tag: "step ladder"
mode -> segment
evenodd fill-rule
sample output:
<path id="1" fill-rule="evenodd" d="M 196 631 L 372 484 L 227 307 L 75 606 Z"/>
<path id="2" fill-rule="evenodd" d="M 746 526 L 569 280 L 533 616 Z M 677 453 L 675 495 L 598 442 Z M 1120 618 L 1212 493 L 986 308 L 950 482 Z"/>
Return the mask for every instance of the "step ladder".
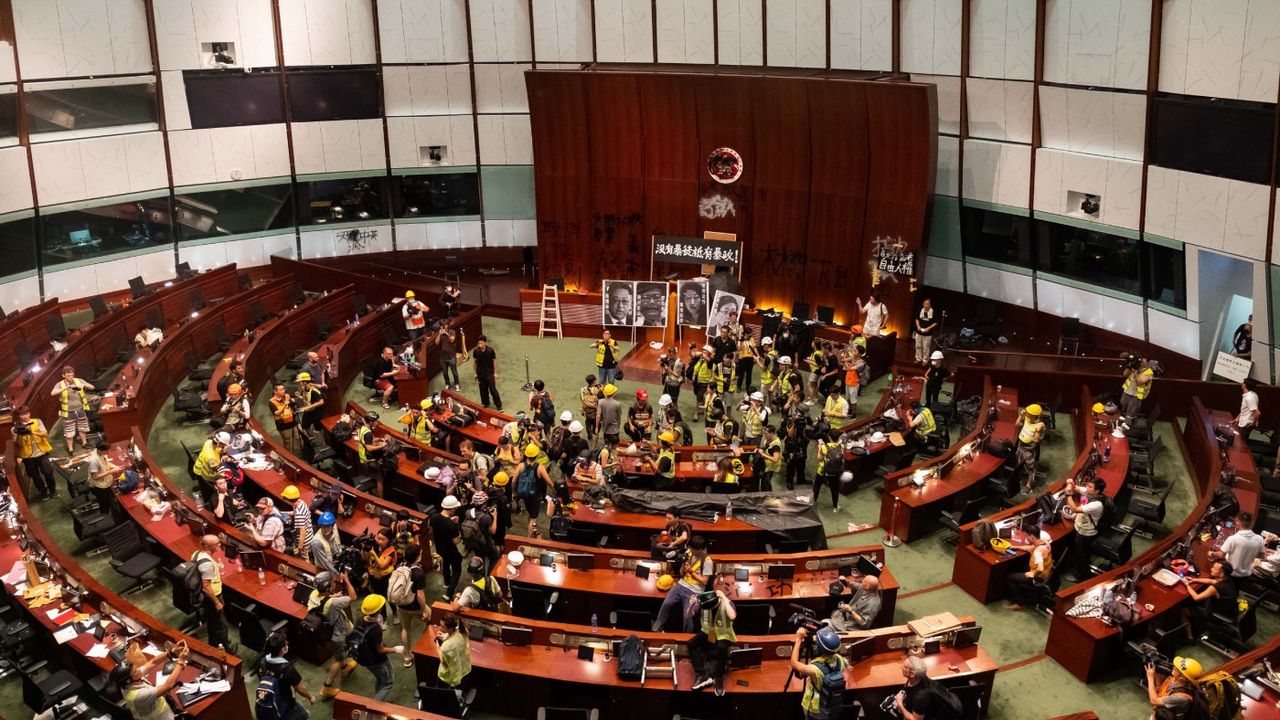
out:
<path id="1" fill-rule="evenodd" d="M 558 287 L 554 285 L 543 285 L 540 312 L 539 330 L 538 337 L 542 338 L 553 333 L 555 338 L 563 338 L 560 305 L 558 297 Z"/>

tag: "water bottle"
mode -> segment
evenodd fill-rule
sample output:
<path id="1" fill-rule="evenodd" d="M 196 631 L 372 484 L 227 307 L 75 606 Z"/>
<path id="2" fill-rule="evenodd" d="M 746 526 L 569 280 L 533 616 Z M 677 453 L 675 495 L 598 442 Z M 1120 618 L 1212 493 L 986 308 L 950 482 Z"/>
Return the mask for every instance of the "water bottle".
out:
<path id="1" fill-rule="evenodd" d="M 598 615 L 594 612 L 591 617 L 591 633 L 598 633 Z"/>
<path id="2" fill-rule="evenodd" d="M 260 586 L 266 586 L 266 578 L 264 569 L 260 567 L 258 570 L 258 581 Z"/>
<path id="3" fill-rule="evenodd" d="M 1104 451 L 1102 461 L 1104 465 L 1108 464 L 1111 456 L 1112 446 L 1111 442 L 1108 438 Z"/>
<path id="4" fill-rule="evenodd" d="M 733 520 L 733 510 L 732 501 L 728 500 L 726 504 L 725 515 L 726 520 L 730 521 Z"/>

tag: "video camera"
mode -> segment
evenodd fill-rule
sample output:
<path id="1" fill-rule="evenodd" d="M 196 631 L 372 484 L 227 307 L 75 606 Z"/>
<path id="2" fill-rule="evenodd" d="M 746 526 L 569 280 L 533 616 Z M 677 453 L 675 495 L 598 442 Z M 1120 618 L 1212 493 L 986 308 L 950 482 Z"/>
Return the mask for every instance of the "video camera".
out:
<path id="1" fill-rule="evenodd" d="M 1154 667 L 1157 672 L 1166 676 L 1172 673 L 1173 666 L 1171 660 L 1162 654 L 1154 644 L 1147 642 L 1140 642 L 1132 641 L 1127 644 L 1129 653 L 1139 658 L 1144 666 Z"/>
<path id="2" fill-rule="evenodd" d="M 790 606 L 795 612 L 789 617 L 788 622 L 793 628 L 805 628 L 808 633 L 807 641 L 812 642 L 817 631 L 831 623 L 828 619 L 818 619 L 814 610 L 794 603 Z"/>

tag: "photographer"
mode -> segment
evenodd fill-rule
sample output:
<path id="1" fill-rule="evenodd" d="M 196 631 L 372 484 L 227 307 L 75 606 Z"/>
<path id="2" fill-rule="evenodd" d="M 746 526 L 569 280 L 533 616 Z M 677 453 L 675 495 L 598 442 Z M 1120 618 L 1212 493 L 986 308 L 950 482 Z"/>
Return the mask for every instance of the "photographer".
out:
<path id="1" fill-rule="evenodd" d="M 15 411 L 15 419 L 12 430 L 17 454 L 30 481 L 39 492 L 38 499 L 57 496 L 53 467 L 49 454 L 52 450 L 47 431 L 42 421 L 38 419 L 32 419 L 30 409 L 26 406 L 19 406 Z"/>
<path id="2" fill-rule="evenodd" d="M 662 373 L 663 394 L 670 397 L 672 401 L 678 401 L 681 388 L 685 380 L 685 363 L 679 358 L 677 349 L 674 345 L 668 347 L 664 355 L 660 356 L 659 361 Z"/>
<path id="3" fill-rule="evenodd" d="M 311 538 L 310 544 L 311 558 L 317 568 L 333 573 L 337 571 L 335 559 L 343 549 L 336 526 L 336 518 L 333 512 L 326 511 L 319 514 L 317 522 L 318 528 Z"/>
<path id="4" fill-rule="evenodd" d="M 732 575 L 722 575 L 715 578 L 713 590 L 702 593 L 697 598 L 700 611 L 700 630 L 689 639 L 688 648 L 690 661 L 694 668 L 696 677 L 691 690 L 701 690 L 712 684 L 717 698 L 725 694 L 724 677 L 727 670 L 730 647 L 736 639 L 733 623 L 736 619 L 736 609 L 726 592 L 732 583 Z"/>
<path id="5" fill-rule="evenodd" d="M 1090 564 L 1092 547 L 1098 536 L 1098 525 L 1105 511 L 1104 497 L 1105 481 L 1098 478 L 1090 478 L 1082 488 L 1076 486 L 1072 479 L 1067 479 L 1063 490 L 1068 506 L 1074 514 L 1075 538 L 1073 548 L 1075 555 L 1075 577 L 1078 582 L 1091 576 Z"/>
<path id="6" fill-rule="evenodd" d="M 691 357 L 689 373 L 695 396 L 695 410 L 694 421 L 698 420 L 704 412 L 709 412 L 708 401 L 708 391 L 712 386 L 715 380 L 715 369 L 716 363 L 713 357 L 714 349 L 710 344 L 703 346 L 698 357 Z"/>
<path id="7" fill-rule="evenodd" d="M 652 628 L 652 632 L 662 632 L 672 608 L 679 606 L 683 617 L 682 630 L 692 634 L 694 614 L 697 608 L 696 596 L 704 591 L 707 582 L 714 574 L 714 561 L 708 553 L 706 539 L 702 536 L 698 535 L 691 538 L 688 545 L 689 553 L 681 568 L 681 578 L 669 591 L 661 606 Z"/>
<path id="8" fill-rule="evenodd" d="M 801 704 L 806 720 L 833 720 L 840 717 L 844 703 L 845 682 L 844 673 L 849 661 L 838 653 L 842 644 L 838 632 L 825 625 L 818 628 L 814 634 L 815 648 L 818 654 L 807 663 L 801 661 L 801 649 L 810 633 L 804 626 L 797 629 L 790 659 L 792 672 L 805 680 Z"/>
<path id="9" fill-rule="evenodd" d="M 1157 686 L 1155 662 L 1149 661 L 1145 664 L 1145 673 L 1148 699 L 1154 710 L 1152 717 L 1160 717 L 1159 710 L 1167 711 L 1165 717 L 1183 718 L 1196 702 L 1198 691 L 1195 683 L 1203 672 L 1199 662 L 1193 659 L 1178 656 L 1174 658 L 1170 675 Z"/>
<path id="10" fill-rule="evenodd" d="M 356 661 L 346 653 L 346 638 L 353 626 L 349 611 L 356 598 L 356 591 L 346 573 L 336 573 L 329 571 L 321 571 L 315 575 L 315 587 L 310 594 L 307 604 L 308 612 L 319 615 L 323 626 L 331 627 L 330 640 L 337 649 L 329 668 L 320 693 L 321 698 L 332 699 L 340 690 L 339 672 L 344 680 L 356 668 Z"/>
<path id="11" fill-rule="evenodd" d="M 1124 380 L 1122 385 L 1121 410 L 1122 414 L 1128 417 L 1137 417 L 1140 413 L 1142 403 L 1149 394 L 1155 373 L 1154 365 L 1148 358 L 1129 355 L 1124 372 Z"/>
<path id="12" fill-rule="evenodd" d="M 405 292 L 405 299 L 402 309 L 402 317 L 411 343 L 416 347 L 425 330 L 428 310 L 428 306 L 416 299 L 414 291 L 410 290 Z"/>
<path id="13" fill-rule="evenodd" d="M 911 656 L 904 659 L 901 672 L 906 680 L 906 686 L 894 696 L 894 705 L 904 720 L 962 720 L 963 708 L 958 698 L 948 689 L 927 676 L 927 667 L 924 660 L 917 656 Z"/>

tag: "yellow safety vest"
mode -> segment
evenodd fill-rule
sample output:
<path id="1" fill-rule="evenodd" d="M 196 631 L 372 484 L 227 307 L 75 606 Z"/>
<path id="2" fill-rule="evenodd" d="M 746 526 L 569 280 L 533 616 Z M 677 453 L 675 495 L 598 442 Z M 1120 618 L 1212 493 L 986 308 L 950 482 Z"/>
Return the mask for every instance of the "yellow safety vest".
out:
<path id="1" fill-rule="evenodd" d="M 1037 429 L 1045 427 L 1043 422 L 1032 422 L 1025 419 L 1019 432 L 1018 438 L 1021 443 L 1031 445 L 1039 442 Z"/>
<path id="2" fill-rule="evenodd" d="M 417 421 L 412 421 L 409 423 L 411 430 L 411 438 L 418 442 L 429 446 L 431 444 L 432 434 L 427 426 L 428 419 L 425 414 L 419 417 Z"/>
<path id="3" fill-rule="evenodd" d="M 736 365 L 728 365 L 726 377 L 726 366 L 722 363 L 715 365 L 715 372 L 716 388 L 718 393 L 731 393 L 736 392 Z"/>
<path id="4" fill-rule="evenodd" d="M 192 557 L 192 562 L 196 563 L 202 556 L 207 559 L 213 568 L 214 572 L 214 576 L 210 581 L 210 586 L 212 591 L 215 596 L 220 596 L 222 593 L 222 583 L 220 569 L 217 561 L 207 551 L 199 550 Z"/>
<path id="5" fill-rule="evenodd" d="M 728 484 L 739 484 L 739 476 L 731 472 L 727 472 L 722 479 L 718 480 L 717 482 Z"/>
<path id="6" fill-rule="evenodd" d="M 855 335 L 851 344 L 855 347 L 861 347 L 865 353 L 867 347 L 867 343 L 866 338 L 861 335 Z"/>
<path id="7" fill-rule="evenodd" d="M 39 421 L 35 419 L 28 420 L 28 426 L 33 431 L 29 434 L 16 436 L 17 442 L 17 450 L 19 458 L 28 458 L 32 457 L 35 449 L 39 449 L 44 453 L 52 452 L 52 448 L 46 436 L 40 436 L 35 434 Z"/>
<path id="8" fill-rule="evenodd" d="M 698 581 L 693 577 L 692 570 L 700 570 L 706 560 L 712 557 L 708 554 L 691 566 L 691 572 L 684 575 L 682 579 L 686 582 L 692 584 L 698 584 Z M 713 562 L 713 568 L 714 566 L 714 559 Z"/>
<path id="9" fill-rule="evenodd" d="M 764 422 L 759 411 L 749 406 L 743 417 L 745 436 L 751 438 L 757 438 L 762 435 Z"/>
<path id="10" fill-rule="evenodd" d="M 766 355 L 764 365 L 761 374 L 761 378 L 762 386 L 767 386 L 773 383 L 774 379 L 773 371 L 779 354 L 775 351 L 771 350 Z"/>
<path id="11" fill-rule="evenodd" d="M 838 395 L 828 397 L 825 403 L 823 415 L 829 418 L 842 418 L 847 416 L 848 412 L 848 407 L 847 402 L 844 397 Z"/>
<path id="12" fill-rule="evenodd" d="M 1149 381 L 1146 385 L 1138 385 L 1137 380 L 1139 375 L 1150 377 L 1154 375 L 1153 369 L 1147 368 L 1140 371 L 1140 373 L 1131 375 L 1125 379 L 1122 387 L 1122 391 L 1127 394 L 1136 396 L 1139 400 L 1145 399 L 1150 389 L 1150 385 Z"/>
<path id="13" fill-rule="evenodd" d="M 71 386 L 65 386 L 60 395 L 60 416 L 64 418 L 68 417 L 68 402 Z M 77 385 L 75 386 L 81 401 L 81 411 L 87 412 L 89 404 L 88 399 L 83 387 Z"/>
<path id="14" fill-rule="evenodd" d="M 709 384 L 714 381 L 715 377 L 713 368 L 711 367 L 712 363 L 704 358 L 700 358 L 694 363 L 693 372 L 693 377 L 694 381 L 700 384 Z"/>
<path id="15" fill-rule="evenodd" d="M 764 464 L 765 470 L 769 472 L 776 472 L 782 470 L 782 462 L 781 455 L 782 443 L 780 439 L 776 437 L 767 443 L 766 448 L 769 453 L 779 453 L 777 460 L 771 460 L 766 457 Z"/>
<path id="16" fill-rule="evenodd" d="M 665 472 L 661 470 L 661 465 L 658 466 L 657 474 L 667 478 L 673 478 L 676 474 L 676 453 L 671 449 L 661 449 L 658 454 L 659 461 L 663 459 L 670 459 L 670 466 L 669 470 Z"/>
<path id="17" fill-rule="evenodd" d="M 817 461 L 816 474 L 820 475 L 824 474 L 826 459 L 826 450 L 828 443 L 820 439 L 817 443 Z"/>
<path id="18" fill-rule="evenodd" d="M 605 353 L 606 343 L 602 342 L 597 346 L 595 358 L 595 363 L 597 367 L 603 367 Z M 610 339 L 607 344 L 614 358 L 615 362 L 619 360 L 617 341 Z"/>
<path id="19" fill-rule="evenodd" d="M 144 714 L 140 713 L 136 705 L 141 690 L 148 689 L 144 686 L 130 686 L 124 690 L 123 697 L 133 717 L 139 720 L 153 720 L 160 717 L 170 711 L 167 699 L 162 696 L 158 697 L 156 701 L 152 706 L 151 712 Z"/>
<path id="20" fill-rule="evenodd" d="M 731 643 L 736 642 L 737 638 L 733 625 L 733 621 L 729 619 L 727 609 L 723 606 L 726 601 L 722 601 L 717 607 L 715 611 L 707 610 L 701 611 L 701 628 L 703 633 L 713 642 L 724 640 Z"/>
<path id="21" fill-rule="evenodd" d="M 924 438 L 936 431 L 937 427 L 934 417 L 931 411 L 928 407 L 923 407 L 920 412 L 924 419 L 915 428 L 915 432 L 919 438 Z"/>
<path id="22" fill-rule="evenodd" d="M 367 463 L 366 443 L 365 436 L 372 437 L 373 433 L 372 429 L 366 426 L 359 429 L 356 434 L 358 458 L 361 463 Z"/>

